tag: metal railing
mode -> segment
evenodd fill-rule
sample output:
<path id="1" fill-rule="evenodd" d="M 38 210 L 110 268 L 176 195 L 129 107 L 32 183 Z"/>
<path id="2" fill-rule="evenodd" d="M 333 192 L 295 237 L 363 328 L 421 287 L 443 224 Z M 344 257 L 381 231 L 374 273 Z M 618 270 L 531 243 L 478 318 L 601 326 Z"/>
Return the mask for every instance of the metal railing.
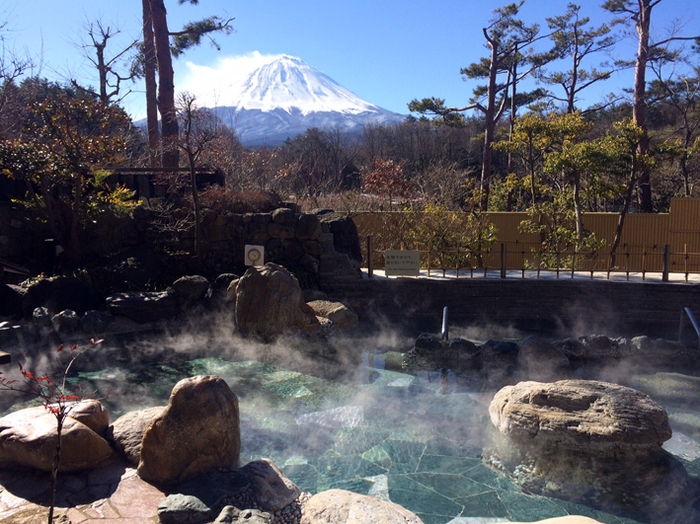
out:
<path id="1" fill-rule="evenodd" d="M 543 249 L 539 243 L 503 242 L 483 250 L 445 249 L 435 250 L 419 249 L 421 270 L 426 271 L 428 276 L 471 276 L 485 276 L 491 271 L 499 271 L 501 279 L 518 271 L 522 279 L 554 274 L 559 278 L 587 276 L 592 279 L 602 275 L 606 278 L 623 275 L 628 281 L 632 275 L 644 281 L 649 273 L 661 274 L 663 281 L 668 281 L 671 273 L 683 275 L 686 283 L 692 274 L 700 274 L 700 253 L 689 252 L 686 247 L 682 252 L 671 252 L 669 245 L 620 245 L 613 256 L 608 250 L 578 250 L 573 247 L 561 250 Z M 376 252 L 373 247 L 371 235 L 367 236 L 367 266 L 369 276 L 376 268 L 383 268 L 381 252 Z"/>

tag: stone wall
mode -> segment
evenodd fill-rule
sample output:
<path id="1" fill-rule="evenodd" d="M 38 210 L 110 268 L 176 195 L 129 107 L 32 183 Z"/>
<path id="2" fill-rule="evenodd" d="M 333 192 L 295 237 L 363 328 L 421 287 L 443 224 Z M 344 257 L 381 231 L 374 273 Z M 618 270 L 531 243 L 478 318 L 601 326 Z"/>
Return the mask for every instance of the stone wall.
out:
<path id="1" fill-rule="evenodd" d="M 244 265 L 245 244 L 259 245 L 264 247 L 265 262 L 271 261 L 287 265 L 295 265 L 312 274 L 316 274 L 320 265 L 321 247 L 319 238 L 322 233 L 321 224 L 317 216 L 297 213 L 289 208 L 281 208 L 269 213 L 255 213 L 240 215 L 220 215 L 206 214 L 202 221 L 203 253 L 204 265 L 219 273 Z M 193 239 L 185 239 L 188 245 Z M 192 246 L 183 245 L 186 250 Z"/>
<path id="2" fill-rule="evenodd" d="M 6 258 L 9 256 L 10 238 L 11 229 L 10 224 L 10 205 L 0 201 L 0 257 Z"/>
<path id="3" fill-rule="evenodd" d="M 264 246 L 264 262 L 274 262 L 284 266 L 295 274 L 304 288 L 317 285 L 319 279 L 360 279 L 360 262 L 354 254 L 359 253 L 359 242 L 354 224 L 350 218 L 332 213 L 301 213 L 292 203 L 268 213 L 226 214 L 215 214 L 205 209 L 201 216 L 201 236 L 202 272 L 210 276 L 230 272 L 241 274 L 246 270 L 245 245 Z M 168 250 L 172 253 L 180 253 L 189 258 L 194 249 L 194 230 L 190 228 L 174 236 Z M 136 213 L 136 229 L 145 232 L 145 243 L 157 246 L 160 240 L 149 225 L 153 217 L 146 208 Z M 339 223 L 351 228 L 350 234 L 341 237 Z M 352 249 L 347 248 L 348 236 L 351 240 Z"/>
<path id="4" fill-rule="evenodd" d="M 242 274 L 246 269 L 244 258 L 246 244 L 264 246 L 264 262 L 275 262 L 286 267 L 296 275 L 303 287 L 317 286 L 319 279 L 359 279 L 361 262 L 356 228 L 350 218 L 330 212 L 302 214 L 294 203 L 268 213 L 216 214 L 206 209 L 201 212 L 201 245 L 202 263 L 193 267 L 194 231 L 193 226 L 173 225 L 173 215 L 177 221 L 178 209 L 171 211 L 170 222 L 165 225 L 162 211 L 140 205 L 133 213 L 133 218 L 104 214 L 98 217 L 91 234 L 86 236 L 83 242 L 83 253 L 87 259 L 102 260 L 128 249 L 145 248 L 162 255 L 161 262 L 166 273 L 163 277 L 171 280 L 195 270 L 209 277 L 215 277 L 222 273 Z M 28 267 L 37 274 L 47 267 L 44 237 L 51 236 L 45 232 L 31 230 L 8 203 L 0 202 L 0 256 Z M 160 220 L 161 226 L 155 225 Z"/>
<path id="5" fill-rule="evenodd" d="M 440 333 L 443 307 L 448 306 L 450 327 L 466 328 L 489 326 L 505 334 L 509 327 L 531 333 L 572 335 L 598 333 L 620 336 L 644 335 L 674 339 L 678 338 L 682 309 L 689 306 L 697 317 L 700 312 L 700 286 L 680 283 L 647 283 L 561 279 L 557 280 L 515 279 L 476 279 L 465 278 L 445 280 L 404 278 L 366 278 L 357 283 L 349 284 L 340 282 L 330 283 L 323 288 L 333 299 L 342 301 L 358 313 L 361 321 L 370 322 L 381 328 L 400 329 L 416 335 L 422 332 Z M 685 325 L 685 331 L 692 334 L 692 328 Z"/>
<path id="6" fill-rule="evenodd" d="M 18 264 L 24 265 L 29 257 L 35 256 L 39 251 L 43 256 L 44 244 L 43 236 L 35 235 L 26 224 L 26 220 L 22 211 L 14 206 L 8 201 L 0 200 L 0 258 L 2 258 Z"/>

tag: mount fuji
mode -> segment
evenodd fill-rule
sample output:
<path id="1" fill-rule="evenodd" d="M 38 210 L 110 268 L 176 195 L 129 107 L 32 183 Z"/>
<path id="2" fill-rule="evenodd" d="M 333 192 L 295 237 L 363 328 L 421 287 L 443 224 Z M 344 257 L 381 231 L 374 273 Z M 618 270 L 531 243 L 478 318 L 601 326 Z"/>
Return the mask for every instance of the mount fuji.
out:
<path id="1" fill-rule="evenodd" d="M 381 125 L 403 121 L 405 116 L 387 110 L 363 100 L 318 70 L 308 65 L 298 58 L 286 55 L 265 56 L 250 73 L 228 83 L 222 97 L 227 105 L 212 108 L 216 115 L 236 132 L 244 146 L 274 146 L 305 132 L 310 128 L 328 129 L 335 128 L 351 133 L 360 131 L 367 124 Z"/>

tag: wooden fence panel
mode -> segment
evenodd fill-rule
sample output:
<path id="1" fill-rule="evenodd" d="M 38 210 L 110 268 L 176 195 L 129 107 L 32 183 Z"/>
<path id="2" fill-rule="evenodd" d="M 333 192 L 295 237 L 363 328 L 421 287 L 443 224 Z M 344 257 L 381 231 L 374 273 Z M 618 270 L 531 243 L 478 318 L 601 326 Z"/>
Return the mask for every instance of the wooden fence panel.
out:
<path id="1" fill-rule="evenodd" d="M 672 199 L 671 213 L 651 214 L 630 213 L 626 217 L 620 244 L 617 250 L 615 269 L 619 271 L 635 272 L 662 271 L 664 246 L 669 245 L 669 271 L 674 272 L 689 273 L 700 272 L 700 198 Z M 496 228 L 498 240 L 482 258 L 486 268 L 497 269 L 501 266 L 500 243 L 506 243 L 506 269 L 536 268 L 538 264 L 538 251 L 540 243 L 538 234 L 520 232 L 520 223 L 527 218 L 527 213 L 492 212 L 487 215 Z M 584 217 L 584 224 L 587 230 L 595 233 L 597 238 L 605 241 L 608 248 L 594 254 L 569 253 L 563 254 L 569 267 L 574 262 L 576 270 L 589 271 L 606 271 L 610 265 L 609 247 L 613 242 L 619 218 L 619 213 L 586 213 Z M 352 216 L 362 240 L 369 235 L 383 238 L 382 242 L 375 244 L 378 251 L 401 248 L 400 239 L 402 228 L 402 212 L 387 213 L 359 213 Z M 382 267 L 381 257 L 374 256 L 375 267 Z"/>

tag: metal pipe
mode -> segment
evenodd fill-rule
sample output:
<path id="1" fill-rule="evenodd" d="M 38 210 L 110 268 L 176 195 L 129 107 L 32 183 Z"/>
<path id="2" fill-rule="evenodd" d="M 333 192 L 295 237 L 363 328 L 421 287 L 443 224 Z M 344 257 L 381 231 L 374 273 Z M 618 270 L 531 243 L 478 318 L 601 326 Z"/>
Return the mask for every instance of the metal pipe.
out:
<path id="1" fill-rule="evenodd" d="M 372 235 L 367 235 L 367 260 L 368 274 L 368 278 L 373 278 L 373 248 Z"/>
<path id="2" fill-rule="evenodd" d="M 448 340 L 448 308 L 446 305 L 443 309 L 442 324 L 441 332 L 442 340 L 442 344 L 446 344 Z"/>
<path id="3" fill-rule="evenodd" d="M 501 243 L 500 256 L 500 278 L 505 279 L 506 277 L 506 245 L 503 241 L 503 243 Z"/>
<path id="4" fill-rule="evenodd" d="M 683 313 L 687 316 L 691 323 L 693 327 L 698 338 L 699 346 L 700 348 L 700 325 L 694 316 L 694 315 L 689 307 L 685 307 L 681 314 L 681 320 L 679 328 L 679 342 L 683 341 L 682 340 L 683 324 Z"/>

